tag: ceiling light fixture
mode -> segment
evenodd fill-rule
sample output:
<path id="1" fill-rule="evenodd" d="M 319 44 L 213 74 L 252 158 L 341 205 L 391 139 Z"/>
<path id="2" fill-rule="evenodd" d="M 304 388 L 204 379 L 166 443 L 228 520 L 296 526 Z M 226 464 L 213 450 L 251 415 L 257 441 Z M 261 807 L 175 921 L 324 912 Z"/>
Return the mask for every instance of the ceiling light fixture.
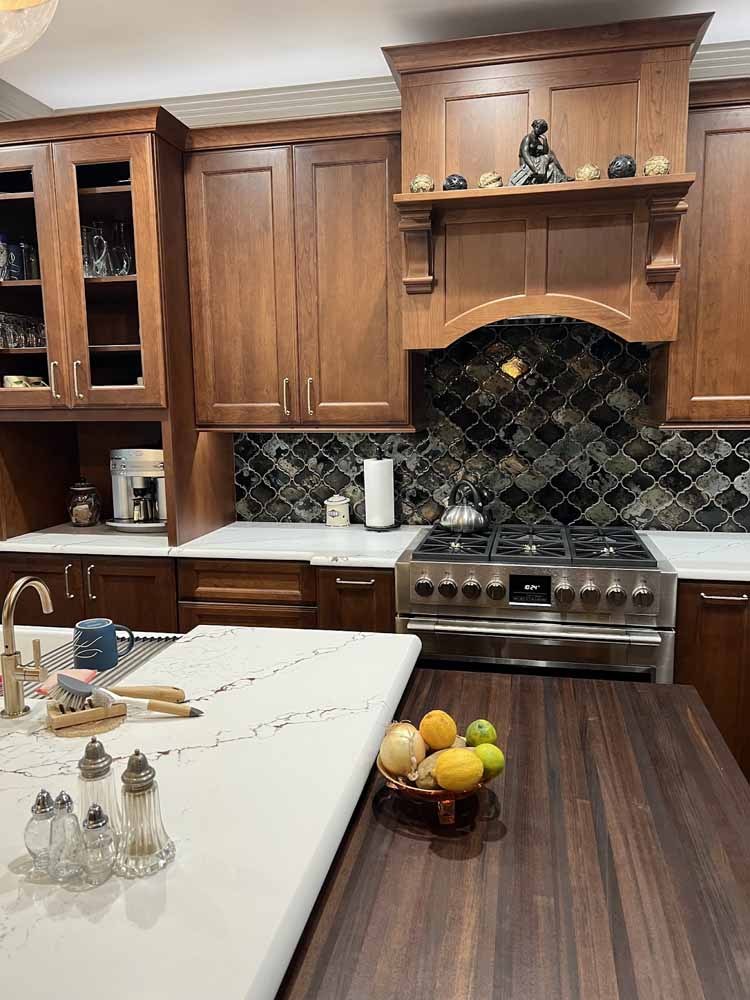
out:
<path id="1" fill-rule="evenodd" d="M 50 24 L 58 5 L 58 0 L 0 0 L 0 62 L 8 60 L 30 48 L 44 33 Z"/>

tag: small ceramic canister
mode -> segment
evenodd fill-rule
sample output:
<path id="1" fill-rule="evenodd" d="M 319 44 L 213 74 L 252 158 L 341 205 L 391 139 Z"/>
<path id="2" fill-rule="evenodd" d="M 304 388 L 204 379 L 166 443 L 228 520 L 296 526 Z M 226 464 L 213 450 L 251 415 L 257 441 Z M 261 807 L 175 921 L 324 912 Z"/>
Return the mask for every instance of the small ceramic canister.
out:
<path id="1" fill-rule="evenodd" d="M 349 513 L 350 503 L 349 499 L 341 495 L 335 495 L 325 501 L 326 515 L 326 526 L 348 526 L 350 523 L 350 515 Z"/>

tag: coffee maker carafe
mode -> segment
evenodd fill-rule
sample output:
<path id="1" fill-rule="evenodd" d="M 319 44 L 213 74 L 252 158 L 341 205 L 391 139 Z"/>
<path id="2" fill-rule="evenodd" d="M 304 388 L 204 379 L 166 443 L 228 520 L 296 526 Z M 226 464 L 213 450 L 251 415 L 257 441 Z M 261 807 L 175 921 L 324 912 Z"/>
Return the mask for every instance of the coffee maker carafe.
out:
<path id="1" fill-rule="evenodd" d="M 113 509 L 114 517 L 106 524 L 119 530 L 138 532 L 164 531 L 166 527 L 166 500 L 163 453 L 162 449 L 118 449 L 110 452 L 110 467 L 112 479 Z"/>

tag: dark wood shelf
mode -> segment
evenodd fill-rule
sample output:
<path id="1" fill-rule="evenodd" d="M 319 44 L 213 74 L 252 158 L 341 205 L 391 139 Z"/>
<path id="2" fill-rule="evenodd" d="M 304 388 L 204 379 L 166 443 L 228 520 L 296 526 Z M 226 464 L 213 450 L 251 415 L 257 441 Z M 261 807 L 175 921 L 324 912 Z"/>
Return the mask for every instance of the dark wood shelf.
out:
<path id="1" fill-rule="evenodd" d="M 141 345 L 123 344 L 116 344 L 114 345 L 89 345 L 90 352 L 99 354 L 114 353 L 141 353 Z"/>
<path id="2" fill-rule="evenodd" d="M 98 186 L 93 187 L 79 188 L 78 195 L 89 196 L 96 196 L 101 195 L 123 193 L 131 193 L 131 183 L 126 184 Z"/>
<path id="3" fill-rule="evenodd" d="M 0 192 L 0 201 L 23 200 L 34 200 L 34 195 L 33 191 L 25 191 L 23 192 Z"/>
<path id="4" fill-rule="evenodd" d="M 0 280 L 0 286 L 17 288 L 22 287 L 41 287 L 41 279 L 7 279 L 5 280 Z"/>
<path id="5" fill-rule="evenodd" d="M 24 355 L 43 355 L 47 353 L 47 346 L 41 347 L 8 348 L 0 348 L 0 355 L 5 356 Z"/>
<path id="6" fill-rule="evenodd" d="M 95 286 L 100 285 L 111 284 L 135 283 L 137 280 L 137 274 L 131 274 L 127 275 L 106 276 L 96 277 L 84 277 L 85 284 Z"/>

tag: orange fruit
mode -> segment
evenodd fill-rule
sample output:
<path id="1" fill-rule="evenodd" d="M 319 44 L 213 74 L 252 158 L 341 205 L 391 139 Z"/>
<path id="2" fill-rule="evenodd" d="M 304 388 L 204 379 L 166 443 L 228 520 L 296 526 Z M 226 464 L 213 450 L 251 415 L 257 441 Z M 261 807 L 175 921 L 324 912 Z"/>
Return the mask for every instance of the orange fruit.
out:
<path id="1" fill-rule="evenodd" d="M 427 713 L 420 722 L 419 731 L 424 741 L 434 750 L 439 750 L 451 747 L 457 735 L 457 725 L 451 716 L 442 710 L 434 710 Z"/>

